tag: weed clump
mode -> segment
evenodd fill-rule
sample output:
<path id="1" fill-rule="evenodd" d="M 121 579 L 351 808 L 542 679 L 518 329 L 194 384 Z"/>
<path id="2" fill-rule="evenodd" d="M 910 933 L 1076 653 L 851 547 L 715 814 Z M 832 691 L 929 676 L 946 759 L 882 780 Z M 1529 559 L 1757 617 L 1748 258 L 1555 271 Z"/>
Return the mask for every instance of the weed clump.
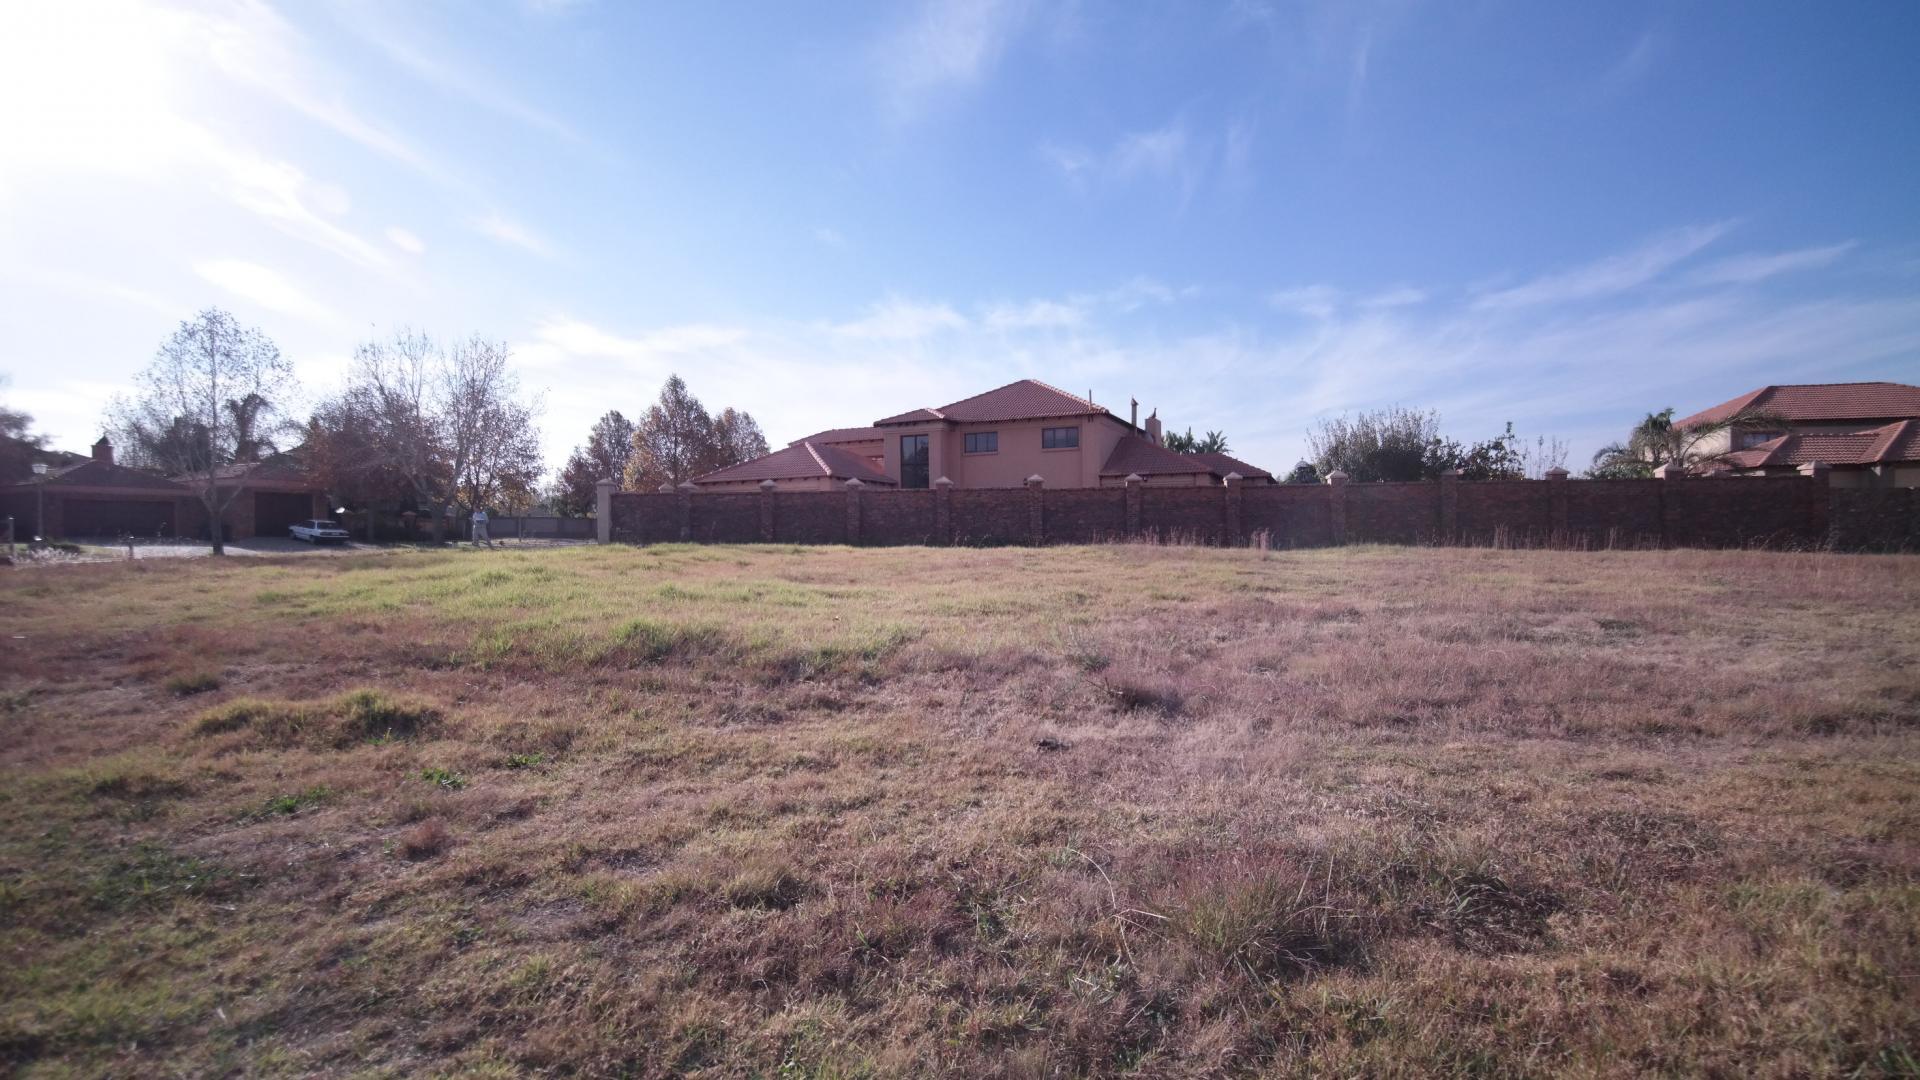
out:
<path id="1" fill-rule="evenodd" d="M 197 736 L 213 736 L 245 731 L 255 741 L 271 745 L 314 743 L 341 748 L 370 741 L 385 742 L 412 739 L 438 727 L 442 716 L 438 708 L 415 699 L 394 697 L 363 688 L 322 702 L 306 704 L 248 697 L 235 699 L 200 713 L 191 727 Z"/>
<path id="2" fill-rule="evenodd" d="M 401 856 L 410 861 L 419 861 L 436 856 L 452 845 L 452 834 L 444 821 L 436 817 L 418 822 L 401 834 L 396 849 Z"/>

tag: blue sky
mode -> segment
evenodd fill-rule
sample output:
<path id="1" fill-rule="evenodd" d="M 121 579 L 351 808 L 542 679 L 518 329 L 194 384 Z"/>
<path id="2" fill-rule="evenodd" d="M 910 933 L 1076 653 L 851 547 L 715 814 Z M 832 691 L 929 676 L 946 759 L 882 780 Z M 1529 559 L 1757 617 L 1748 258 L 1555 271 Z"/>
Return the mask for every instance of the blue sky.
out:
<path id="1" fill-rule="evenodd" d="M 605 2 L 144 4 L 73 2 L 8 4 L 0 22 L 0 400 L 31 411 L 62 447 L 90 443 L 102 409 L 184 316 L 216 304 L 262 326 L 294 360 L 311 397 L 336 387 L 356 342 L 402 325 L 509 340 L 526 384 L 541 392 L 551 465 L 610 407 L 637 413 L 675 371 L 710 405 L 748 408 L 775 443 L 1036 376 L 1124 411 L 1130 395 L 1177 427 L 1224 428 L 1237 453 L 1271 469 L 1291 466 L 1316 418 L 1393 403 L 1438 409 L 1457 438 L 1495 435 L 1504 424 L 1570 441 L 1575 465 L 1650 409 L 1696 410 L 1765 383 L 1920 377 L 1920 4 L 1546 3 L 1527 0 L 1116 3 L 638 4 Z"/>

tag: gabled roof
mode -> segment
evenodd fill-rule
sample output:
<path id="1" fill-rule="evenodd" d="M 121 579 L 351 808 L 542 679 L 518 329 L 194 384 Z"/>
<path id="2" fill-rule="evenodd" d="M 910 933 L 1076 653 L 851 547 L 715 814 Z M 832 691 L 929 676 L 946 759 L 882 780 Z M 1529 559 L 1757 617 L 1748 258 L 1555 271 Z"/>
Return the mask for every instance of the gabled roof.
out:
<path id="1" fill-rule="evenodd" d="M 1769 385 L 1674 422 L 1677 428 L 1720 422 L 1744 413 L 1760 413 L 1790 421 L 1833 421 L 1920 418 L 1920 386 L 1888 382 L 1861 382 L 1826 384 Z"/>
<path id="2" fill-rule="evenodd" d="M 1271 479 L 1271 474 L 1225 454 L 1183 454 L 1153 443 L 1140 435 L 1126 435 L 1119 439 L 1099 474 L 1104 477 L 1137 474 L 1143 477 L 1155 475 L 1189 475 L 1203 473 L 1217 479 L 1236 472 L 1246 479 Z"/>
<path id="3" fill-rule="evenodd" d="M 1904 420 L 1860 433 L 1799 433 L 1782 436 L 1750 448 L 1727 455 L 1724 460 L 1735 468 L 1747 469 L 1774 466 L 1796 466 L 1817 462 L 1833 465 L 1867 465 L 1894 462 L 1920 462 L 1920 420 Z"/>
<path id="4" fill-rule="evenodd" d="M 921 408 L 876 421 L 876 425 L 896 425 L 942 421 L 950 423 L 990 423 L 1072 416 L 1112 416 L 1109 411 L 1089 400 L 1032 379 L 1024 379 L 935 409 Z"/>
<path id="5" fill-rule="evenodd" d="M 880 441 L 886 434 L 876 427 L 864 427 L 827 430 L 789 442 L 788 446 L 796 446 L 805 442 L 811 442 L 817 445 L 838 445 L 863 442 Z"/>
<path id="6" fill-rule="evenodd" d="M 694 478 L 694 484 L 749 481 L 810 479 L 824 477 L 835 480 L 858 479 L 865 483 L 893 486 L 896 482 L 864 456 L 832 445 L 803 441 L 751 460 Z"/>
<path id="7" fill-rule="evenodd" d="M 186 494 L 186 488 L 155 472 L 109 463 L 95 459 L 88 459 L 77 464 L 49 470 L 44 479 L 32 479 L 13 486 L 29 490 L 43 483 L 49 488 L 136 488 L 171 494 Z"/>

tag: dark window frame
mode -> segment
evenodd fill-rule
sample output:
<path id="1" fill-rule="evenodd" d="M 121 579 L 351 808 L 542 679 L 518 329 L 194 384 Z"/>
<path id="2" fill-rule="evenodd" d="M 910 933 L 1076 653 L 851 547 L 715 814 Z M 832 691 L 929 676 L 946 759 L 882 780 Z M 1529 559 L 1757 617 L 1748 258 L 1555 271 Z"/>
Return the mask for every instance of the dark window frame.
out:
<path id="1" fill-rule="evenodd" d="M 930 489 L 930 437 L 926 435 L 902 435 L 900 439 L 900 489 Z M 917 453 L 909 453 L 909 443 L 917 442 Z"/>
<path id="2" fill-rule="evenodd" d="M 963 433 L 963 452 L 970 455 L 981 454 L 994 454 L 998 452 L 997 431 Z M 985 447 L 978 447 L 974 444 L 978 439 L 985 443 Z"/>
<path id="3" fill-rule="evenodd" d="M 1079 445 L 1079 426 L 1042 428 L 1042 450 L 1078 449 Z"/>

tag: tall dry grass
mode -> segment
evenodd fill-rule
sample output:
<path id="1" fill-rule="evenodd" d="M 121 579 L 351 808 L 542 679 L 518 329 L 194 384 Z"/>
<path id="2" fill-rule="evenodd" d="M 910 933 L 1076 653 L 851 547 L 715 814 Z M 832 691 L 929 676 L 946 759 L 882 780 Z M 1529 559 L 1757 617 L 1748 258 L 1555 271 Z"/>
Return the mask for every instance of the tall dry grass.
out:
<path id="1" fill-rule="evenodd" d="M 25 1073 L 65 1074 L 784 1075 L 1903 1075 L 1915 1068 L 1920 992 L 1920 559 L 1813 554 L 1365 549 L 1287 553 L 1137 547 L 972 551 L 664 547 L 66 568 L 0 577 L 12 648 L 0 653 L 0 717 L 12 748 L 0 795 L 0 1060 Z"/>

